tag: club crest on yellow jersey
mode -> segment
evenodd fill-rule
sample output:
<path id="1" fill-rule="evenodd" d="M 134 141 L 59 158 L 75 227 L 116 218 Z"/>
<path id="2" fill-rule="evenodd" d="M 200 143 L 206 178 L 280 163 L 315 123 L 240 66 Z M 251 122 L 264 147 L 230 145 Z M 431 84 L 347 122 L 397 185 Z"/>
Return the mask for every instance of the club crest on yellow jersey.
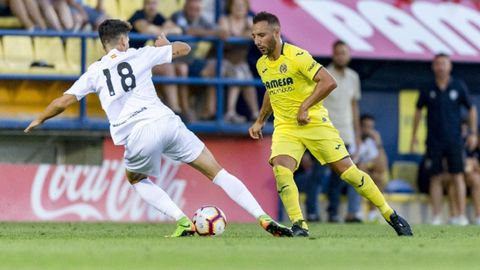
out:
<path id="1" fill-rule="evenodd" d="M 283 62 L 280 66 L 279 70 L 281 74 L 283 74 L 287 72 L 287 65 L 284 63 Z"/>

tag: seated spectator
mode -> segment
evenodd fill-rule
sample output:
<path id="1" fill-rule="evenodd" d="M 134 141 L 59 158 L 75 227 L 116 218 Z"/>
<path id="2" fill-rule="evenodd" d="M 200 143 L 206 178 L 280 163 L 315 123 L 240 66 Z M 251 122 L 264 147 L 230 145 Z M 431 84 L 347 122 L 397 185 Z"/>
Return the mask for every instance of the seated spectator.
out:
<path id="1" fill-rule="evenodd" d="M 384 150 L 381 136 L 375 128 L 375 118 L 371 115 L 365 114 L 360 117 L 361 140 L 355 162 L 360 169 L 366 172 L 371 176 L 378 188 L 382 191 L 385 183 L 388 169 L 388 163 L 386 154 Z M 375 206 L 370 203 L 368 216 L 368 220 L 371 221 L 382 220 Z"/>
<path id="2" fill-rule="evenodd" d="M 472 224 L 480 225 L 480 166 L 479 162 L 480 156 L 480 148 L 478 147 L 473 151 L 467 151 L 466 159 L 465 164 L 465 178 L 468 189 L 469 188 L 471 200 L 473 205 L 475 216 Z"/>
<path id="3" fill-rule="evenodd" d="M 75 25 L 72 13 L 68 4 L 65 0 L 38 0 L 38 5 L 39 5 L 45 20 L 49 29 L 60 31 L 68 30 L 69 31 L 74 30 L 74 25 Z"/>
<path id="4" fill-rule="evenodd" d="M 110 17 L 105 13 L 104 0 L 98 0 L 96 6 L 94 7 L 84 4 L 84 1 L 80 0 L 67 0 L 67 2 L 70 7 L 71 8 L 74 22 L 74 30 L 79 30 L 96 31 L 101 23 Z"/>
<path id="5" fill-rule="evenodd" d="M 479 166 L 480 150 L 478 146 L 474 150 L 470 150 L 465 146 L 465 164 L 464 171 L 465 183 L 469 190 L 473 205 L 475 216 L 472 222 L 474 224 L 480 225 L 480 164 Z M 443 195 L 448 194 L 449 217 L 448 224 L 455 225 L 466 225 L 467 222 L 459 218 L 460 214 L 459 206 L 457 205 L 457 201 L 454 183 L 451 180 L 451 176 L 446 169 L 447 167 L 447 160 L 443 159 L 443 165 L 444 171 L 441 175 L 441 181 L 430 181 L 430 194 L 437 197 L 435 201 L 442 201 Z M 465 142 L 469 134 L 467 119 L 463 119 L 461 127 L 461 134 Z M 432 221 L 432 225 L 441 225 L 443 222 L 441 215 L 434 215 Z"/>
<path id="6" fill-rule="evenodd" d="M 174 13 L 171 18 L 174 23 L 182 28 L 183 34 L 201 37 L 208 36 L 217 36 L 224 39 L 227 37 L 226 32 L 220 29 L 206 20 L 202 15 L 202 0 L 186 0 L 184 6 L 183 10 Z M 209 86 L 206 91 L 204 106 L 199 109 L 200 113 L 199 117 L 203 120 L 213 119 L 215 117 L 216 109 L 216 98 L 215 87 Z M 216 60 L 212 57 L 207 60 L 205 66 L 202 62 L 200 75 L 203 77 L 215 77 Z M 193 66 L 198 66 L 199 61 L 195 61 L 193 57 L 194 53 L 192 53 L 182 60 Z M 197 43 L 193 44 L 189 44 L 194 52 L 197 48 Z"/>
<path id="7" fill-rule="evenodd" d="M 220 28 L 230 36 L 243 37 L 250 37 L 251 33 L 252 17 L 248 15 L 249 5 L 248 0 L 231 0 L 227 2 L 227 8 L 229 15 L 221 17 L 219 22 Z M 247 57 L 249 48 L 249 44 L 242 44 L 238 45 L 232 44 L 226 44 L 224 54 L 225 61 L 223 63 L 224 77 L 243 80 L 252 80 L 253 76 L 247 62 Z M 228 92 L 225 119 L 228 122 L 238 123 L 245 122 L 245 118 L 236 113 L 236 107 L 241 90 L 251 114 L 249 119 L 256 119 L 259 112 L 256 88 L 253 86 L 247 86 L 243 87 L 237 86 L 230 86 Z"/>
<path id="8" fill-rule="evenodd" d="M 154 35 L 158 36 L 162 33 L 165 33 L 166 35 L 173 34 L 182 34 L 182 29 L 169 20 L 166 20 L 161 14 L 157 12 L 158 8 L 158 0 L 144 0 L 142 9 L 136 11 L 128 20 L 133 27 L 132 31 L 135 32 Z M 141 47 L 145 45 L 145 41 L 139 40 L 131 40 L 130 43 L 132 47 L 137 48 Z"/>
<path id="9" fill-rule="evenodd" d="M 40 9 L 39 4 L 36 0 L 10 0 L 12 1 L 4 0 L 0 0 L 0 6 L 3 6 L 3 10 L 7 15 L 9 11 L 18 18 L 20 22 L 26 30 L 32 31 L 36 29 L 43 30 L 47 30 L 47 24 L 44 18 Z"/>
<path id="10" fill-rule="evenodd" d="M 169 34 L 180 34 L 182 29 L 169 20 L 166 20 L 161 14 L 157 12 L 158 8 L 158 0 L 144 0 L 142 9 L 136 11 L 128 21 L 130 22 L 133 27 L 132 32 L 136 32 L 145 34 L 158 35 L 162 33 Z M 194 117 L 189 106 L 181 106 L 179 100 L 179 96 L 187 95 L 188 88 L 185 86 L 178 86 L 174 84 L 164 84 L 160 93 L 160 96 L 164 98 L 166 105 L 170 107 L 173 111 L 184 116 L 186 121 L 192 121 Z M 188 67 L 186 63 L 178 62 L 170 64 L 166 64 L 155 66 L 152 71 L 154 75 L 157 75 L 171 77 L 184 77 L 188 76 Z M 145 45 L 145 41 L 137 40 L 131 40 L 130 43 L 132 48 L 138 48 Z"/>
<path id="11" fill-rule="evenodd" d="M 480 225 L 480 167 L 479 163 L 480 153 L 480 149 L 478 145 L 475 149 L 470 151 L 466 146 L 465 151 L 465 157 L 466 155 L 464 172 L 465 174 L 465 180 L 466 184 L 469 189 L 470 195 L 474 210 L 475 216 L 472 222 L 473 224 Z M 465 140 L 469 132 L 466 118 L 462 123 L 462 136 Z M 458 221 L 453 218 L 453 221 L 451 218 L 451 223 L 454 224 Z M 454 213 L 458 212 L 455 206 L 451 206 L 454 207 Z M 454 218 L 458 215 L 453 215 Z"/>

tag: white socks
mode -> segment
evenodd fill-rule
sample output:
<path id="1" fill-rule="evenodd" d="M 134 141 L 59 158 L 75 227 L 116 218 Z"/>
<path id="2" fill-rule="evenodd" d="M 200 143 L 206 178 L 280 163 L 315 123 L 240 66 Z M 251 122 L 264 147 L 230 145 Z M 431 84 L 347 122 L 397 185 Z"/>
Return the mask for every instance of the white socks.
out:
<path id="1" fill-rule="evenodd" d="M 240 180 L 223 169 L 213 178 L 213 183 L 221 187 L 227 194 L 230 198 L 257 219 L 266 213 L 264 211 L 244 184 Z M 152 206 L 160 212 L 177 220 L 185 216 L 183 212 L 170 198 L 167 193 L 147 178 L 137 183 L 132 185 L 135 190 L 145 202 Z"/>
<path id="2" fill-rule="evenodd" d="M 132 185 L 135 190 L 145 202 L 152 206 L 160 212 L 177 220 L 178 220 L 186 215 L 183 212 L 171 199 L 166 192 L 152 182 L 147 178 L 139 182 Z"/>
<path id="3" fill-rule="evenodd" d="M 226 192 L 229 197 L 244 209 L 257 219 L 265 213 L 261 207 L 247 188 L 239 179 L 229 173 L 223 168 L 215 177 L 213 180 L 213 183 L 219 186 Z"/>

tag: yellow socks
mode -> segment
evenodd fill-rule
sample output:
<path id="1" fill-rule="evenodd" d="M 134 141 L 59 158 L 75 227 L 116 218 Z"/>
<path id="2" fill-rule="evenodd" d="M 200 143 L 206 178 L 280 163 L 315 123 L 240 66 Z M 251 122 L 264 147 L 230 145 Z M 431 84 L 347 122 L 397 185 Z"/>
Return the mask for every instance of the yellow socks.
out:
<path id="1" fill-rule="evenodd" d="M 384 218 L 388 221 L 390 221 L 390 215 L 395 212 L 388 204 L 385 200 L 383 195 L 378 188 L 369 175 L 364 172 L 360 170 L 354 165 L 353 165 L 341 174 L 340 178 L 345 181 L 352 185 L 360 195 L 367 199 L 375 205 L 379 210 Z"/>
<path id="2" fill-rule="evenodd" d="M 298 221 L 304 219 L 301 210 L 299 200 L 299 194 L 298 189 L 294 181 L 293 172 L 287 168 L 282 166 L 277 165 L 273 167 L 273 171 L 276 179 L 277 190 L 286 210 L 287 213 L 293 224 Z M 304 229 L 308 229 L 305 222 L 304 223 L 306 228 Z"/>

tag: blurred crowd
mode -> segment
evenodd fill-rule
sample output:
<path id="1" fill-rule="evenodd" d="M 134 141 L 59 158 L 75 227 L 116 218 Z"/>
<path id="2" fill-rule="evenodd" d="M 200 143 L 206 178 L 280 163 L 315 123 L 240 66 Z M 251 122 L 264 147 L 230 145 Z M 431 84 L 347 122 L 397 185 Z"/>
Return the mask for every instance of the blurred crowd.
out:
<path id="1" fill-rule="evenodd" d="M 427 142 L 427 153 L 419 167 L 419 190 L 429 194 L 432 202 L 432 224 L 438 225 L 447 222 L 455 225 L 480 224 L 480 150 L 472 137 L 477 135 L 476 119 L 461 116 L 455 111 L 452 116 L 446 116 L 449 120 L 463 118 L 460 147 L 454 143 L 461 153 L 451 153 Z M 338 87 L 324 102 L 333 123 L 338 129 L 358 167 L 370 174 L 381 190 L 389 184 L 389 163 L 383 146 L 382 137 L 375 126 L 375 116 L 367 114 L 360 115 L 359 101 L 361 97 L 361 87 L 359 75 L 349 67 L 351 58 L 348 44 L 338 40 L 332 46 L 332 62 L 325 67 L 337 79 Z M 249 38 L 252 25 L 252 14 L 248 0 L 233 0 L 221 1 L 220 17 L 216 19 L 213 0 L 185 0 L 182 8 L 167 17 L 162 14 L 162 0 L 144 0 L 128 18 L 134 32 L 153 35 L 164 33 L 168 35 L 187 35 L 200 37 L 215 36 L 225 40 L 230 37 L 242 37 Z M 299 169 L 296 173 L 296 180 L 300 190 L 306 194 L 306 208 L 308 221 L 320 221 L 324 215 L 328 222 L 373 222 L 381 219 L 373 206 L 362 209 L 361 197 L 352 188 L 340 179 L 326 167 L 322 166 L 308 152 L 304 155 Z M 89 1 L 81 0 L 0 0 L 0 17 L 15 16 L 25 30 L 32 31 L 42 30 L 71 31 L 95 31 L 102 21 L 111 17 L 106 8 L 106 0 Z M 157 91 L 164 103 L 188 122 L 213 120 L 217 113 L 216 86 L 195 86 L 183 84 L 159 84 Z M 190 43 L 193 52 L 188 56 L 154 68 L 153 75 L 180 78 L 192 76 L 207 78 L 215 77 L 217 68 L 216 49 L 208 42 Z M 239 124 L 257 119 L 259 111 L 259 91 L 265 90 L 249 85 L 245 86 L 231 85 L 226 89 L 224 119 L 228 123 Z M 243 80 L 250 80 L 258 76 L 254 65 L 259 54 L 251 43 L 233 44 L 226 43 L 221 71 L 224 78 Z M 432 66 L 435 87 L 448 89 L 452 67 L 449 57 L 445 55 L 434 59 Z M 323 216 L 318 200 L 320 193 L 326 193 L 329 203 Z M 442 216 L 442 203 L 446 194 L 450 205 L 448 219 Z M 465 208 L 467 195 L 471 198 L 474 213 L 468 217 Z M 340 202 L 343 195 L 347 198 L 347 208 L 345 216 L 340 215 Z M 136 48 L 152 43 L 131 39 L 131 47 Z M 403 7 L 411 4 L 415 0 L 396 0 L 396 6 Z M 467 91 L 463 105 L 469 109 L 471 105 Z M 439 85 L 439 77 L 447 75 L 446 86 Z M 417 106 L 427 106 L 427 110 L 435 110 L 425 101 Z M 435 131 L 442 133 L 449 131 L 440 129 Z M 447 104 L 438 104 L 440 110 Z M 480 7 L 480 1 L 473 1 Z M 456 3 L 462 0 L 451 0 Z M 440 140 L 438 144 L 446 143 Z"/>
<path id="2" fill-rule="evenodd" d="M 163 32 L 168 35 L 186 35 L 200 37 L 215 36 L 225 40 L 230 37 L 242 37 L 249 38 L 252 24 L 252 13 L 250 9 L 248 0 L 234 0 L 222 1 L 220 16 L 217 20 L 213 0 L 185 0 L 182 8 L 167 17 L 161 15 L 162 1 L 158 0 L 136 1 L 141 5 L 127 18 L 133 27 L 133 32 L 152 35 L 158 35 Z M 100 23 L 104 20 L 111 17 L 106 8 L 106 1 L 98 0 L 92 5 L 88 5 L 85 0 L 0 0 L 0 16 L 15 16 L 26 30 L 32 31 L 41 30 L 72 31 L 95 31 Z M 171 84 L 156 85 L 159 95 L 164 103 L 183 118 L 187 122 L 214 120 L 216 116 L 217 97 L 215 85 L 203 87 Z M 207 78 L 212 78 L 216 76 L 216 51 L 210 42 L 191 42 L 192 52 L 189 56 L 176 60 L 171 64 L 158 66 L 153 69 L 153 74 L 158 76 L 173 77 L 184 77 L 191 76 Z M 237 124 L 255 120 L 259 110 L 258 90 L 253 86 L 239 86 L 233 85 L 228 87 L 225 104 L 224 121 Z M 251 48 L 252 44 L 230 44 L 225 45 L 221 74 L 225 78 L 243 80 L 252 80 L 256 75 L 254 61 L 248 60 L 258 58 L 258 52 Z M 131 39 L 131 47 L 136 48 L 152 43 Z"/>
<path id="3" fill-rule="evenodd" d="M 359 168 L 369 173 L 379 188 L 388 192 L 413 192 L 417 190 L 428 195 L 431 205 L 430 225 L 446 224 L 464 226 L 470 224 L 480 225 L 480 149 L 479 144 L 477 111 L 467 86 L 459 77 L 452 75 L 453 66 L 449 56 L 445 54 L 437 54 L 432 61 L 432 79 L 429 85 L 419 87 L 419 96 L 415 113 L 411 146 L 411 153 L 415 152 L 419 142 L 416 135 L 421 119 L 421 110 L 425 107 L 427 111 L 426 123 L 427 129 L 426 152 L 417 168 L 417 183 L 409 183 L 404 179 L 390 180 L 389 163 L 385 152 L 381 135 L 375 126 L 375 116 L 367 114 L 359 115 L 360 83 L 358 74 L 348 67 L 350 60 L 350 51 L 348 45 L 340 40 L 332 45 L 332 62 L 327 68 L 337 81 L 337 89 L 324 99 L 324 105 L 328 110 L 333 124 L 337 127 L 354 161 Z M 327 166 L 322 166 L 307 152 L 302 159 L 299 169 L 296 173 L 296 180 L 300 191 L 306 195 L 305 206 L 308 221 L 321 221 L 323 216 L 329 222 L 359 223 L 364 222 L 378 222 L 381 218 L 373 205 L 362 206 L 361 198 L 351 186 L 342 181 Z M 325 193 L 327 200 L 326 213 L 322 214 L 319 197 L 320 193 Z M 340 198 L 343 193 L 347 201 L 343 217 L 339 214 Z M 448 204 L 448 214 L 442 209 L 446 197 Z M 467 211 L 468 198 L 471 203 L 471 212 Z"/>

